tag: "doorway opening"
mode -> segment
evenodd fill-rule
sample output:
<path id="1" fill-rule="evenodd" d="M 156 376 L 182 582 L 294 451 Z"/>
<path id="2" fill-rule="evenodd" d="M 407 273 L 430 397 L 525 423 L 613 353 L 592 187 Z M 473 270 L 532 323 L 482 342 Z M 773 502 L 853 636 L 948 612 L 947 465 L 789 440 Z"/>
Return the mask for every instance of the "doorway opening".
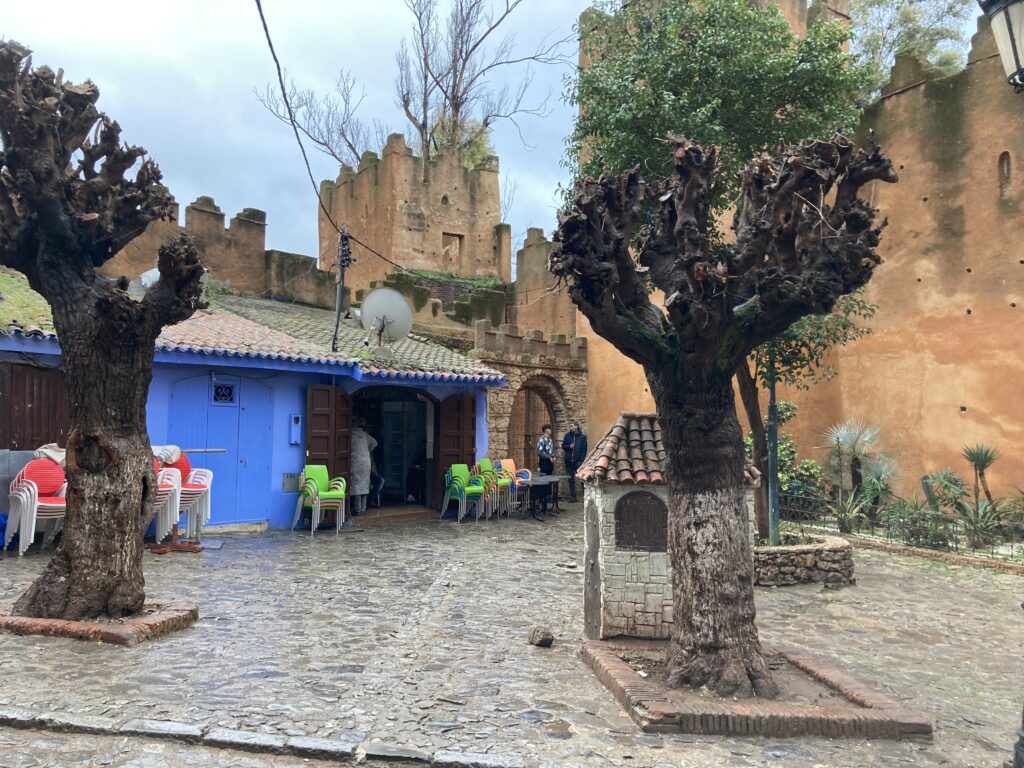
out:
<path id="1" fill-rule="evenodd" d="M 555 422 L 554 414 L 540 390 L 529 385 L 524 385 L 515 395 L 509 421 L 508 436 L 510 453 L 516 467 L 527 468 L 537 472 L 538 464 L 537 443 L 542 432 L 541 427 L 546 423 L 553 424 L 553 435 L 559 435 L 558 426 Z"/>
<path id="2" fill-rule="evenodd" d="M 413 505 L 429 507 L 433 499 L 432 479 L 434 472 L 433 450 L 435 411 L 434 402 L 426 394 L 398 388 L 372 387 L 356 393 L 352 398 L 353 419 L 378 443 L 372 454 L 374 474 L 383 481 L 378 493 L 371 487 L 370 506 L 388 506 Z"/>

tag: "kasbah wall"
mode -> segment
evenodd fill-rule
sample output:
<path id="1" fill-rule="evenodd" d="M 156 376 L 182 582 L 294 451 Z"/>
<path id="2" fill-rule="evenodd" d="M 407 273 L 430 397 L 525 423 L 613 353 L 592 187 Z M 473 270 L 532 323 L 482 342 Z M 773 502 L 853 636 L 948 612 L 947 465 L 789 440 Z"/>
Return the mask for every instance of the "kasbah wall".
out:
<path id="1" fill-rule="evenodd" d="M 882 428 L 882 447 L 896 455 L 900 473 L 897 485 L 902 493 L 913 493 L 922 474 L 949 466 L 966 475 L 967 466 L 959 454 L 964 444 L 988 443 L 1001 449 L 1002 456 L 989 473 L 994 493 L 1005 495 L 1024 483 L 1024 388 L 1024 248 L 1020 234 L 1024 219 L 1024 135 L 1016 128 L 1024 123 L 1024 96 L 1014 94 L 1006 82 L 987 21 L 981 18 L 965 71 L 943 78 L 911 57 L 900 57 L 882 98 L 866 110 L 857 137 L 865 142 L 869 129 L 899 168 L 900 183 L 874 185 L 867 193 L 888 223 L 879 249 L 884 261 L 869 285 L 865 299 L 879 306 L 870 335 L 838 352 L 833 362 L 839 376 L 806 392 L 781 390 L 780 397 L 798 403 L 798 417 L 788 426 L 803 457 L 821 458 L 822 433 L 834 423 L 855 418 Z M 589 374 L 590 430 L 596 435 L 608 428 L 621 410 L 654 407 L 641 369 L 593 334 L 580 316 L 576 333 L 589 337 Z"/>
<path id="2" fill-rule="evenodd" d="M 345 223 L 354 236 L 407 269 L 452 273 L 465 277 L 493 277 L 511 283 L 511 233 L 509 225 L 501 223 L 498 158 L 489 157 L 473 170 L 466 170 L 457 154 L 443 154 L 430 159 L 428 184 L 422 181 L 422 159 L 412 153 L 401 134 L 391 134 L 381 154 L 364 152 L 357 170 L 343 165 L 336 181 L 321 182 L 320 196 L 335 222 Z M 393 266 L 359 247 L 355 248 L 356 264 L 346 273 L 346 282 L 355 290 L 369 288 L 372 281 L 383 281 Z M 327 270 L 337 260 L 337 231 L 321 210 L 318 215 L 320 268 Z"/>

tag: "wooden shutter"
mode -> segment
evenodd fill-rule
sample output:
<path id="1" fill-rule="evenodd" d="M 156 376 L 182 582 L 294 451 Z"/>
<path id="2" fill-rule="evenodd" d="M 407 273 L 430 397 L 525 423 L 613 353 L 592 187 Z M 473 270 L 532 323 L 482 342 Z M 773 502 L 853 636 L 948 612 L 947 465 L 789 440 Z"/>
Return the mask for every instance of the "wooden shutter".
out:
<path id="1" fill-rule="evenodd" d="M 475 462 L 476 414 L 475 399 L 472 395 L 451 397 L 441 403 L 439 410 L 439 420 L 437 442 L 436 486 L 435 501 L 439 505 L 443 497 L 443 481 L 445 472 L 452 464 L 463 463 L 472 466 Z"/>
<path id="2" fill-rule="evenodd" d="M 336 402 L 335 387 L 327 385 L 310 385 L 307 390 L 306 439 L 306 464 L 322 464 L 328 467 L 328 472 L 334 476 L 336 458 L 335 425 L 335 416 Z"/>
<path id="3" fill-rule="evenodd" d="M 12 450 L 33 450 L 45 444 L 54 443 L 65 446 L 69 428 L 69 418 L 66 393 L 61 370 L 21 365 L 11 365 L 9 390 L 9 427 L 7 447 Z"/>

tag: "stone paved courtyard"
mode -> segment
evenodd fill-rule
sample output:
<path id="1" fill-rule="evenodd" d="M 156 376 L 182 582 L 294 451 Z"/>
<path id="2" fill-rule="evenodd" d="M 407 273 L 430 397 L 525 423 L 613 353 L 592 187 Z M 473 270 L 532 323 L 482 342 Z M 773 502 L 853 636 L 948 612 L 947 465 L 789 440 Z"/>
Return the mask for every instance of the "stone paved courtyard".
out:
<path id="1" fill-rule="evenodd" d="M 537 766 L 707 766 L 999 766 L 1009 755 L 1023 700 L 1024 577 L 857 550 L 857 587 L 831 592 L 812 586 L 758 591 L 759 621 L 764 641 L 794 644 L 830 660 L 936 721 L 933 744 L 854 741 L 707 738 L 642 734 L 577 657 L 582 631 L 582 513 L 578 505 L 558 520 L 423 524 L 310 536 L 284 533 L 225 538 L 224 548 L 195 555 L 146 556 L 147 591 L 153 600 L 190 600 L 200 604 L 200 622 L 189 630 L 130 649 L 59 639 L 0 635 L 0 704 L 82 715 L 179 720 L 290 735 L 341 736 L 420 748 L 522 755 Z M 113 765 L 295 765 L 302 761 L 111 737 L 62 735 L 0 729 L 0 766 L 87 765 L 98 751 Z M 6 609 L 44 564 L 44 556 L 0 559 L 0 611 Z M 526 644 L 527 631 L 536 622 L 550 625 L 558 638 L 553 649 L 539 649 Z"/>

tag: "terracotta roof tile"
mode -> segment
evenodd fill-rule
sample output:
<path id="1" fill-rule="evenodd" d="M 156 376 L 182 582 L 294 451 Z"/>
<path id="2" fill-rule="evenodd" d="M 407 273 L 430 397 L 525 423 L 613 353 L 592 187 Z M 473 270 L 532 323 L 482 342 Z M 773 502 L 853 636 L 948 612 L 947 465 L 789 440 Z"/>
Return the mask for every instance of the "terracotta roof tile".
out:
<path id="1" fill-rule="evenodd" d="M 656 414 L 623 413 L 585 459 L 576 476 L 583 481 L 606 482 L 625 484 L 665 484 L 666 454 L 662 440 L 661 429 Z M 748 461 L 745 466 L 744 477 L 747 484 L 760 486 L 760 472 Z"/>

